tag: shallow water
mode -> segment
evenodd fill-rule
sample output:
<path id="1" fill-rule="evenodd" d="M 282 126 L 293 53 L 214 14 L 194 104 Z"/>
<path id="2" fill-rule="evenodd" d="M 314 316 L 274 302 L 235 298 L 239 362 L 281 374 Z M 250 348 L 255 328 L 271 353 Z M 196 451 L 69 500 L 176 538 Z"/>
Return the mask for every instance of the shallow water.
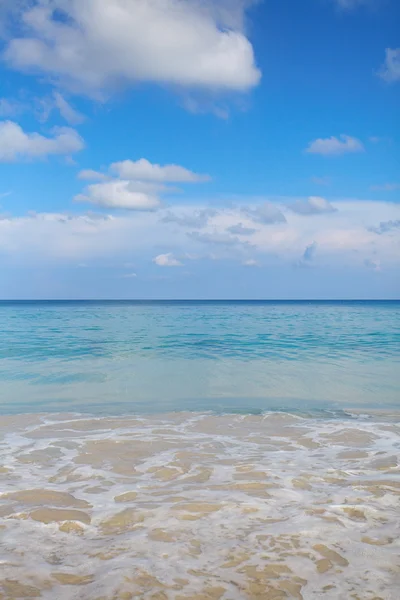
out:
<path id="1" fill-rule="evenodd" d="M 38 303 L 0 303 L 0 413 L 73 410 L 98 414 L 181 411 L 186 410 L 248 413 L 269 410 L 338 410 L 350 406 L 379 407 L 399 407 L 400 321 L 400 302 L 342 302 L 324 303 L 228 302 L 92 303 L 88 302 Z"/>
<path id="2" fill-rule="evenodd" d="M 396 600 L 400 586 L 400 480 L 399 341 L 400 303 L 353 303 L 0 303 L 0 599 L 35 598 L 70 600 L 237 600 L 314 599 Z"/>

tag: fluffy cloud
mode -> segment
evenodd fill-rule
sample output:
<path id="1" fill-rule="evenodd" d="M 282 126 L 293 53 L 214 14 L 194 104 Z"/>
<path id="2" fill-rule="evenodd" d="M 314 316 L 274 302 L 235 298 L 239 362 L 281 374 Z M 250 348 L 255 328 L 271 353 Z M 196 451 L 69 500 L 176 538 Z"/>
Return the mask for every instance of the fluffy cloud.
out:
<path id="1" fill-rule="evenodd" d="M 0 161 L 9 162 L 20 159 L 33 158 L 42 158 L 49 155 L 60 154 L 69 155 L 83 149 L 84 145 L 83 140 L 75 130 L 66 127 L 53 129 L 53 137 L 47 137 L 43 136 L 38 133 L 26 133 L 17 123 L 10 121 L 2 121 L 0 124 Z"/>
<path id="2" fill-rule="evenodd" d="M 320 138 L 315 140 L 310 143 L 306 150 L 307 153 L 325 155 L 327 156 L 332 155 L 339 155 L 349 153 L 363 152 L 365 150 L 361 141 L 356 138 L 343 134 L 338 137 L 333 136 L 329 138 Z"/>
<path id="3" fill-rule="evenodd" d="M 84 194 L 81 194 L 75 197 L 75 201 L 80 202 L 87 202 L 104 207 L 111 208 L 119 208 L 131 210 L 153 210 L 160 207 L 161 203 L 157 195 L 149 193 L 140 189 L 129 181 L 123 180 L 117 180 L 89 185 L 86 189 Z"/>
<path id="4" fill-rule="evenodd" d="M 393 83 L 400 80 L 400 48 L 395 49 L 387 48 L 386 53 L 385 61 L 379 72 L 380 77 L 389 83 Z"/>
<path id="5" fill-rule="evenodd" d="M 116 85 L 144 81 L 198 88 L 244 91 L 256 86 L 260 79 L 260 72 L 255 65 L 253 49 L 244 32 L 245 11 L 251 3 L 247 0 L 149 0 L 83 0 L 38 0 L 14 4 L 14 12 L 20 7 L 19 14 L 14 15 L 23 25 L 9 42 L 3 55 L 8 65 L 16 69 L 47 74 L 72 90 L 92 94 L 102 93 Z"/>
<path id="6" fill-rule="evenodd" d="M 315 215 L 323 213 L 328 213 L 335 212 L 336 209 L 324 198 L 316 196 L 312 196 L 305 200 L 299 200 L 294 203 L 289 205 L 289 208 L 294 212 L 301 215 Z"/>
<path id="7" fill-rule="evenodd" d="M 153 259 L 153 262 L 159 266 L 164 267 L 178 267 L 183 266 L 182 263 L 175 258 L 172 253 L 168 253 L 164 254 L 161 254 L 157 256 Z"/>
<path id="8" fill-rule="evenodd" d="M 109 175 L 90 169 L 79 171 L 78 178 L 84 180 L 100 181 L 101 183 L 89 185 L 82 194 L 76 196 L 75 200 L 79 202 L 88 202 L 105 207 L 138 210 L 153 210 L 161 206 L 160 193 L 165 193 L 175 191 L 172 187 L 165 185 L 171 182 L 194 183 L 208 181 L 210 177 L 203 175 L 199 175 L 179 165 L 165 165 L 153 164 L 143 158 L 136 161 L 126 160 L 121 162 L 113 163 L 109 168 Z M 117 175 L 114 179 L 112 174 Z"/>
<path id="9" fill-rule="evenodd" d="M 193 172 L 181 166 L 173 164 L 162 166 L 158 164 L 152 164 L 147 160 L 143 158 L 136 161 L 127 160 L 114 163 L 110 166 L 111 171 L 117 173 L 118 176 L 125 179 L 160 182 L 191 183 L 195 183 L 209 181 L 210 177 L 206 175 L 201 175 Z"/>

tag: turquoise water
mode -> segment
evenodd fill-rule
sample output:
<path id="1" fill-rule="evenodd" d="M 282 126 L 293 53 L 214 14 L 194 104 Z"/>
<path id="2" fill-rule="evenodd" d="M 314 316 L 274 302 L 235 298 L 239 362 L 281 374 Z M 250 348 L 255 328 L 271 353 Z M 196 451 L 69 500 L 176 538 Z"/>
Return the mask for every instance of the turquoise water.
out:
<path id="1" fill-rule="evenodd" d="M 203 411 L 255 413 L 270 410 L 284 410 L 306 412 L 399 407 L 400 325 L 400 302 L 120 302 L 0 302 L 0 413 L 77 411 L 102 415 L 178 411 Z"/>

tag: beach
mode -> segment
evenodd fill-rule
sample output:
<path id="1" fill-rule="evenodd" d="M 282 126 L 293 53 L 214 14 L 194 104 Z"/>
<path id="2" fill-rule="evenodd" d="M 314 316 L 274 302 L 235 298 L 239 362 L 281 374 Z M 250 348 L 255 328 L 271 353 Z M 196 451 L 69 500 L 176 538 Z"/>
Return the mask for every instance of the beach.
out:
<path id="1" fill-rule="evenodd" d="M 0 493 L 0 597 L 96 600 L 221 600 L 316 599 L 395 600 L 400 585 L 399 502 L 400 413 L 396 404 L 396 322 L 399 304 L 383 305 L 288 305 L 124 306 L 3 306 L 3 333 L 0 340 L 2 385 Z M 268 340 L 256 345 L 254 332 Z M 349 330 L 349 319 L 359 319 Z M 312 322 L 313 333 L 306 337 Z"/>

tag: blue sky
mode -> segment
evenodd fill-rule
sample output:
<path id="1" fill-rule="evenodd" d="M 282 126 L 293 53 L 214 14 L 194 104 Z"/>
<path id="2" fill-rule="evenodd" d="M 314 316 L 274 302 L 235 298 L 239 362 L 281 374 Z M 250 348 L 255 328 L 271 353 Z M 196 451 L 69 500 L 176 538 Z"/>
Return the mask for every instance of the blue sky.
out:
<path id="1" fill-rule="evenodd" d="M 218 0 L 107 0 L 4 0 L 0 9 L 0 298 L 354 298 L 399 297 L 400 229 L 399 109 L 400 71 L 400 6 L 397 0 Z"/>

